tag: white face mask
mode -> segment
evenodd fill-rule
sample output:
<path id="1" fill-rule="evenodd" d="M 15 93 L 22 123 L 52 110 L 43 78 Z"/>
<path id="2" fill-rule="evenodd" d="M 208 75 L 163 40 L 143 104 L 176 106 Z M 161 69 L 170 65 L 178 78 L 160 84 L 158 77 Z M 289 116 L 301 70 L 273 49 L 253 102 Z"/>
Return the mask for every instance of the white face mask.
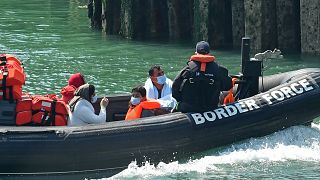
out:
<path id="1" fill-rule="evenodd" d="M 131 97 L 131 100 L 130 101 L 132 105 L 136 105 L 140 104 L 141 101 L 140 98 Z"/>
<path id="2" fill-rule="evenodd" d="M 91 98 L 91 103 L 96 103 L 98 98 L 96 95 Z"/>
<path id="3" fill-rule="evenodd" d="M 162 84 L 160 85 L 165 84 L 166 80 L 166 76 L 164 75 L 162 76 L 158 76 L 157 79 L 158 84 Z"/>

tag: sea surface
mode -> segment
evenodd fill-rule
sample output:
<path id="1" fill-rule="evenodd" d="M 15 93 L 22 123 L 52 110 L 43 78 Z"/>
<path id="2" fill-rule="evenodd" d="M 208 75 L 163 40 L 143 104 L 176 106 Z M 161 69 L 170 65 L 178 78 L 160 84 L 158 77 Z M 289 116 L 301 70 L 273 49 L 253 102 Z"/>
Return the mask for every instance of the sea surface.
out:
<path id="1" fill-rule="evenodd" d="M 16 56 L 23 62 L 27 76 L 27 81 L 23 90 L 32 94 L 59 94 L 61 88 L 66 85 L 70 75 L 76 72 L 80 72 L 84 75 L 87 82 L 95 85 L 99 96 L 128 93 L 133 86 L 144 83 L 148 75 L 149 68 L 155 64 L 161 64 L 169 78 L 173 79 L 195 50 L 194 43 L 161 41 L 135 41 L 123 39 L 117 36 L 109 36 L 97 31 L 91 30 L 85 6 L 86 0 L 0 0 L 1 9 L 0 16 L 0 53 L 8 53 Z M 193 159 L 186 159 L 167 164 L 162 162 L 156 166 L 147 162 L 144 166 L 139 167 L 133 162 L 123 171 L 111 177 L 113 179 L 320 179 L 320 118 L 314 120 L 312 127 L 297 126 L 263 137 L 249 139 L 226 146 L 198 153 Z M 299 54 L 284 54 L 284 58 L 266 61 L 264 75 L 279 73 L 309 67 L 320 67 L 320 56 L 303 56 Z M 238 74 L 240 70 L 240 50 L 212 50 L 212 54 L 216 56 L 218 62 L 228 68 L 231 74 Z M 94 176 L 98 179 L 108 178 L 102 173 Z M 89 179 L 92 175 L 83 175 Z"/>

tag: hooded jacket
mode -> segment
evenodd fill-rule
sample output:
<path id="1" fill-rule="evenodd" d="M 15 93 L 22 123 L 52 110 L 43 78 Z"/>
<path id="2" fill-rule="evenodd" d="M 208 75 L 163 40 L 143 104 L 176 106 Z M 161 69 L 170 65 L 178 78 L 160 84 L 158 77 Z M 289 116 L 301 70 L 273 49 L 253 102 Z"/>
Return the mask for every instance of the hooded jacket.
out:
<path id="1" fill-rule="evenodd" d="M 96 115 L 95 112 L 94 108 L 90 101 L 89 84 L 85 84 L 81 86 L 75 91 L 75 96 L 70 100 L 69 107 L 70 105 L 69 112 L 69 117 L 68 126 L 76 126 L 90 124 L 97 124 L 106 122 L 106 109 L 102 107 L 101 107 L 99 115 Z"/>
<path id="2" fill-rule="evenodd" d="M 60 92 L 62 96 L 62 100 L 67 104 L 68 104 L 70 100 L 74 97 L 74 93 L 77 88 L 86 83 L 83 77 L 80 73 L 77 73 L 72 75 L 71 76 L 68 81 L 68 85 L 62 88 Z"/>

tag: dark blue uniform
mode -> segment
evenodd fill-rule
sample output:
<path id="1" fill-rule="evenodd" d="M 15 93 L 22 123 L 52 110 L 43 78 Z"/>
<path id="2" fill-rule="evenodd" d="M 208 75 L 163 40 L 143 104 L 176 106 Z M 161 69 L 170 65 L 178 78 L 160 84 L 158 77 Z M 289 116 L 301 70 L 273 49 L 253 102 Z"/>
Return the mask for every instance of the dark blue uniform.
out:
<path id="1" fill-rule="evenodd" d="M 196 61 L 189 61 L 187 66 L 181 70 L 181 71 L 174 80 L 172 88 L 172 94 L 175 99 L 179 102 L 178 107 L 178 111 L 185 112 L 203 112 L 212 110 L 218 106 L 220 93 L 222 91 L 226 91 L 232 88 L 232 79 L 228 75 L 228 71 L 225 67 L 220 66 L 215 62 L 206 63 L 206 68 L 204 72 L 200 71 L 200 67 L 201 63 Z"/>

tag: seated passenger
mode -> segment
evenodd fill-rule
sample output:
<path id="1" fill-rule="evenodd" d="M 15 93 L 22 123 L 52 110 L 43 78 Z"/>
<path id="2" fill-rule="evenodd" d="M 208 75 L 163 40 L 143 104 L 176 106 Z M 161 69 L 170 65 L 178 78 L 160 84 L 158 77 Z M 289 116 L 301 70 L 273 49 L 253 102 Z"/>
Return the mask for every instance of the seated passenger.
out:
<path id="1" fill-rule="evenodd" d="M 100 111 L 99 115 L 96 115 L 95 112 L 93 105 L 90 103 L 94 103 L 97 101 L 97 97 L 95 92 L 95 88 L 93 85 L 85 84 L 81 86 L 75 91 L 75 96 L 70 100 L 69 105 L 70 106 L 69 115 L 68 126 L 76 126 L 90 124 L 95 124 L 102 123 L 106 122 L 106 107 L 108 106 L 109 102 L 108 98 L 103 98 L 100 103 Z"/>
<path id="2" fill-rule="evenodd" d="M 68 81 L 68 85 L 62 88 L 60 92 L 62 96 L 62 101 L 64 101 L 67 105 L 69 101 L 74 97 L 74 93 L 76 89 L 80 87 L 81 85 L 85 84 L 85 81 L 83 75 L 81 73 L 77 73 L 72 75 L 71 75 Z"/>
<path id="3" fill-rule="evenodd" d="M 152 67 L 151 67 L 149 71 L 149 77 L 145 83 L 144 88 L 145 86 L 146 91 L 146 95 L 147 99 L 156 99 L 160 102 L 162 106 L 168 108 L 173 109 L 175 108 L 177 103 L 175 99 L 172 96 L 172 80 L 171 80 L 165 76 L 164 72 L 160 65 L 156 65 Z"/>
<path id="4" fill-rule="evenodd" d="M 145 83 L 146 95 L 147 98 L 150 99 L 160 99 L 164 97 L 170 95 L 171 97 L 172 93 L 172 80 L 171 80 L 165 76 L 163 69 L 158 65 L 154 65 L 156 66 L 151 67 L 149 71 L 149 77 Z"/>
<path id="5" fill-rule="evenodd" d="M 125 120 L 132 120 L 136 119 L 141 118 L 143 109 L 144 110 L 151 110 L 159 108 L 161 106 L 159 102 L 155 100 L 147 100 L 146 95 L 146 89 L 142 86 L 138 86 L 132 89 L 132 95 L 131 99 L 129 103 L 129 107 Z"/>

